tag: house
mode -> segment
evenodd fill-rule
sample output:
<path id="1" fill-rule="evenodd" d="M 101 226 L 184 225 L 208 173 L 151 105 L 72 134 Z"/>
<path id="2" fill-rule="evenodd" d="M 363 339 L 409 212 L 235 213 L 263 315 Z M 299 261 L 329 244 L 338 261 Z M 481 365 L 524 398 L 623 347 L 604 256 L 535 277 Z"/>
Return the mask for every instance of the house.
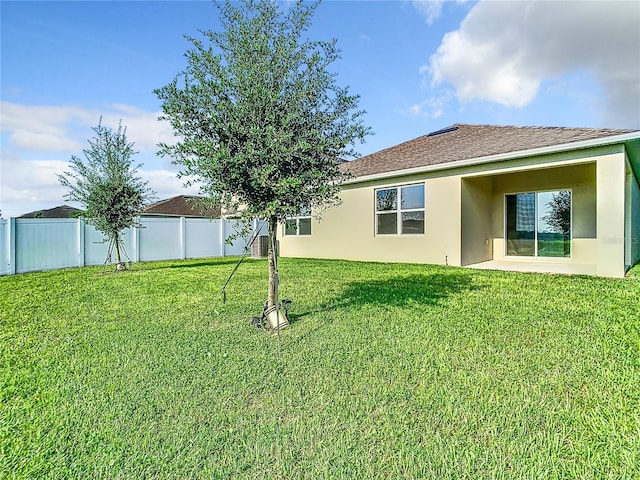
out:
<path id="1" fill-rule="evenodd" d="M 354 176 L 341 187 L 341 205 L 323 212 L 320 223 L 308 213 L 289 219 L 279 233 L 282 256 L 435 264 L 506 270 L 533 271 L 620 277 L 640 259 L 640 131 L 607 129 L 524 127 L 458 124 L 358 159 L 343 166 Z"/>
<path id="2" fill-rule="evenodd" d="M 76 218 L 82 215 L 84 212 L 83 210 L 66 205 L 62 205 L 49 209 L 47 209 L 30 212 L 18 217 L 19 218 L 27 219 L 42 218 L 48 219 L 53 218 Z"/>
<path id="3" fill-rule="evenodd" d="M 142 216 L 169 216 L 202 217 L 220 218 L 220 208 L 212 208 L 204 203 L 204 197 L 185 195 L 180 195 L 153 203 L 144 208 Z"/>

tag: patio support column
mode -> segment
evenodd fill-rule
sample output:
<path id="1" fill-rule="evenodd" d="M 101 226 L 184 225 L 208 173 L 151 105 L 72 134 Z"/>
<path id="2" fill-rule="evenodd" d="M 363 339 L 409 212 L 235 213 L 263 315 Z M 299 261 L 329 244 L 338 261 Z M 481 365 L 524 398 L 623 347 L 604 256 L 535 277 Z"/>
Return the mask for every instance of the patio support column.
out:
<path id="1" fill-rule="evenodd" d="M 625 167 L 624 154 L 612 154 L 598 158 L 596 168 L 596 186 L 597 196 L 596 200 L 597 222 L 597 272 L 598 276 L 623 277 L 625 273 L 624 240 L 625 226 Z"/>

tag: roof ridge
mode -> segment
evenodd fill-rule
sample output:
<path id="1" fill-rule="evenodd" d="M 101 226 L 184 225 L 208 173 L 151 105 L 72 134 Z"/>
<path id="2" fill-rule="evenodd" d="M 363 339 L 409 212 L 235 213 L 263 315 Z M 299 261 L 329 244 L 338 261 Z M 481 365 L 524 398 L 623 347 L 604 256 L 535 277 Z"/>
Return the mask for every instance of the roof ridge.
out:
<path id="1" fill-rule="evenodd" d="M 640 130 L 638 129 L 612 128 L 606 127 L 590 127 L 568 126 L 551 126 L 529 125 L 509 125 L 487 124 L 476 124 L 454 123 L 453 127 L 481 127 L 513 129 L 524 129 L 547 130 L 574 130 L 597 131 L 635 132 Z M 446 126 L 443 130 L 447 128 L 452 128 Z"/>

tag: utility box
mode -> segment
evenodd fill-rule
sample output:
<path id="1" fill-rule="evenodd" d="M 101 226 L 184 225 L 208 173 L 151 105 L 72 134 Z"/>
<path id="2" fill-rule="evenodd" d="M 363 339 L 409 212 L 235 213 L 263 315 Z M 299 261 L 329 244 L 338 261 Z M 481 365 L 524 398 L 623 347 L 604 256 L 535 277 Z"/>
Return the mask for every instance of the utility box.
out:
<path id="1" fill-rule="evenodd" d="M 269 239 L 268 235 L 259 235 L 254 241 L 252 245 L 252 258 L 263 258 L 268 256 L 268 249 Z"/>
<path id="2" fill-rule="evenodd" d="M 268 251 L 269 239 L 268 235 L 259 235 L 254 241 L 251 247 L 252 251 L 252 258 L 264 258 L 268 257 Z M 280 257 L 279 256 L 279 239 L 275 245 L 276 252 L 276 256 Z"/>

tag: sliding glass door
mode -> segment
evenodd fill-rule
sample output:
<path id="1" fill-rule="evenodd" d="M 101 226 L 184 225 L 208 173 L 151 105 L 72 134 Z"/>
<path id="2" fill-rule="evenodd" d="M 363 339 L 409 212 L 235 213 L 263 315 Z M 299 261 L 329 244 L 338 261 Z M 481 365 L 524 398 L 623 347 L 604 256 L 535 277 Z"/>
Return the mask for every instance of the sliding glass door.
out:
<path id="1" fill-rule="evenodd" d="M 505 224 L 506 256 L 540 257 L 571 257 L 571 190 L 559 190 L 559 191 L 533 192 L 506 195 L 505 204 L 506 220 Z"/>
<path id="2" fill-rule="evenodd" d="M 523 194 L 506 195 L 506 230 L 507 250 L 505 254 L 515 256 L 535 256 L 535 222 L 536 218 L 535 211 L 535 193 L 521 193 Z"/>

